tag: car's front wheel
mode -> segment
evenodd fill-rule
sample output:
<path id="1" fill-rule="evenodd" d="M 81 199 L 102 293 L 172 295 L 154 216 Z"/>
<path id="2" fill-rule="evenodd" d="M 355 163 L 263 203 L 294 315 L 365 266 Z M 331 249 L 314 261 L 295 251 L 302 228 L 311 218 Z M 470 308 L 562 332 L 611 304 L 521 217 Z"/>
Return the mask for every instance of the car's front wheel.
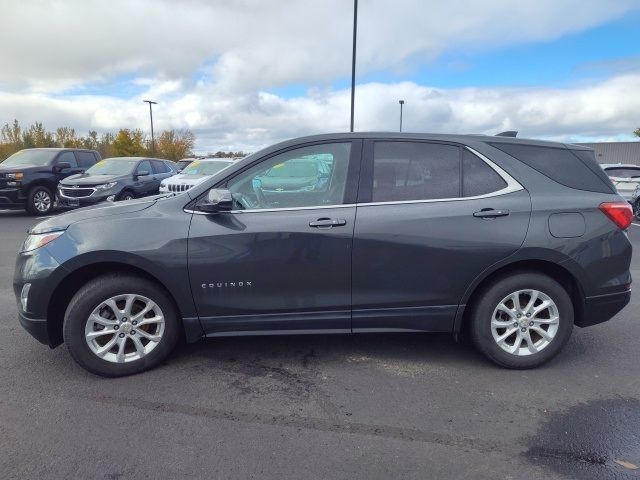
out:
<path id="1" fill-rule="evenodd" d="M 64 322 L 64 340 L 74 360 L 92 373 L 110 377 L 127 375 L 143 371 L 153 367 L 166 358 L 173 349 L 179 336 L 179 324 L 177 312 L 166 291 L 156 284 L 141 278 L 125 275 L 113 274 L 99 277 L 87 283 L 71 300 L 67 309 Z"/>
<path id="2" fill-rule="evenodd" d="M 27 199 L 26 210 L 33 215 L 48 215 L 53 208 L 54 198 L 51 192 L 47 187 L 41 186 L 37 186 L 30 189 Z"/>
<path id="3" fill-rule="evenodd" d="M 471 336 L 477 348 L 495 363 L 508 368 L 521 369 L 537 367 L 557 355 L 566 343 L 572 332 L 574 321 L 574 312 L 571 300 L 564 287 L 551 278 L 542 274 L 532 272 L 517 274 L 499 279 L 480 292 L 471 308 Z"/>

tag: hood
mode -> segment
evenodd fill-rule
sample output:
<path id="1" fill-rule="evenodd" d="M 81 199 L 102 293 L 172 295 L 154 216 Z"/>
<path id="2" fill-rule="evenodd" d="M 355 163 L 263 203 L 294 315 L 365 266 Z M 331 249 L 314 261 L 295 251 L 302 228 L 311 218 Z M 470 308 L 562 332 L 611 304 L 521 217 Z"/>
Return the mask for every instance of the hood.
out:
<path id="1" fill-rule="evenodd" d="M 11 172 L 21 172 L 25 173 L 33 171 L 37 171 L 41 170 L 50 171 L 52 166 L 48 165 L 39 166 L 29 165 L 21 165 L 11 166 L 0 163 L 0 174 Z"/>
<path id="2" fill-rule="evenodd" d="M 154 204 L 160 196 L 154 196 L 133 200 L 113 203 L 111 202 L 100 203 L 96 205 L 78 209 L 52 217 L 36 225 L 30 229 L 29 233 L 45 233 L 51 231 L 65 230 L 70 225 L 84 220 L 110 216 L 125 213 L 130 213 L 145 210 Z"/>
<path id="3" fill-rule="evenodd" d="M 206 179 L 212 175 L 181 174 L 177 174 L 162 181 L 163 184 L 178 184 L 176 183 L 194 185 L 201 182 Z"/>
<path id="4" fill-rule="evenodd" d="M 72 175 L 60 181 L 60 184 L 64 186 L 77 185 L 87 186 L 103 184 L 125 179 L 130 177 L 130 175 L 93 175 L 85 173 Z"/>

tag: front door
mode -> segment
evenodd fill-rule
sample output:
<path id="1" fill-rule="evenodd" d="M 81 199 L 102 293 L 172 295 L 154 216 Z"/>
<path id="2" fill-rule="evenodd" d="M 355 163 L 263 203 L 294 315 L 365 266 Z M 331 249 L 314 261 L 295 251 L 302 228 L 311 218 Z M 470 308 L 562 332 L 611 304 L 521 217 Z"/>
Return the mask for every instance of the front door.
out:
<path id="1" fill-rule="evenodd" d="M 486 268 L 516 251 L 525 239 L 531 208 L 529 194 L 506 173 L 463 146 L 443 143 L 397 141 L 379 141 L 366 143 L 354 239 L 353 266 L 353 331 L 415 330 L 420 331 L 451 331 L 458 305 L 467 287 Z"/>
<path id="2" fill-rule="evenodd" d="M 351 250 L 355 216 L 355 193 L 361 148 L 358 140 L 336 143 L 323 143 L 294 148 L 266 158 L 227 180 L 223 185 L 231 191 L 234 201 L 234 211 L 212 214 L 195 211 L 192 218 L 188 249 L 191 286 L 200 318 L 207 335 L 221 335 L 245 332 L 289 331 L 294 332 L 350 332 L 351 276 Z"/>

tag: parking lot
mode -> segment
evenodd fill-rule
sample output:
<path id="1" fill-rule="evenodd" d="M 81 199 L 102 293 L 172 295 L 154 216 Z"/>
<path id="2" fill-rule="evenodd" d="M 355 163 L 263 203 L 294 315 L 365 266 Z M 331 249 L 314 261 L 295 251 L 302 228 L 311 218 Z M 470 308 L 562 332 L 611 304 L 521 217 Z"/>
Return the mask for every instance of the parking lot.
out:
<path id="1" fill-rule="evenodd" d="M 511 371 L 495 367 L 468 346 L 456 343 L 448 335 L 385 335 L 222 338 L 179 347 L 166 363 L 146 374 L 109 380 L 88 374 L 71 360 L 64 346 L 49 351 L 19 327 L 11 284 L 14 258 L 27 229 L 38 220 L 19 212 L 0 212 L 0 467 L 2 478 L 222 478 L 342 478 L 346 479 L 399 478 L 640 478 L 633 465 L 640 465 L 640 371 L 638 305 L 640 297 L 636 288 L 630 305 L 612 321 L 586 329 L 576 328 L 568 345 L 558 357 L 537 370 Z M 634 224 L 628 233 L 636 249 L 640 249 L 640 226 Z M 640 278 L 640 261 L 636 255 L 631 268 L 635 278 Z"/>

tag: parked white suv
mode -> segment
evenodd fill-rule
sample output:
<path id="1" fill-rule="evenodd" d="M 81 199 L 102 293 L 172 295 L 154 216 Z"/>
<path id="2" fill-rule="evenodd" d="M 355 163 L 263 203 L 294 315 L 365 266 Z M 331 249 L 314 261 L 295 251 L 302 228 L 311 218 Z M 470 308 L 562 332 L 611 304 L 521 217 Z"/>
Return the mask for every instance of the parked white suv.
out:
<path id="1" fill-rule="evenodd" d="M 171 192 L 182 192 L 188 190 L 201 182 L 207 178 L 215 174 L 234 163 L 232 159 L 208 159 L 194 160 L 178 174 L 168 178 L 162 181 L 160 187 L 160 193 Z"/>
<path id="2" fill-rule="evenodd" d="M 601 166 L 614 184 L 619 194 L 627 200 L 627 201 L 632 202 L 632 198 L 637 186 L 640 185 L 640 166 L 628 164 L 603 164 Z"/>

